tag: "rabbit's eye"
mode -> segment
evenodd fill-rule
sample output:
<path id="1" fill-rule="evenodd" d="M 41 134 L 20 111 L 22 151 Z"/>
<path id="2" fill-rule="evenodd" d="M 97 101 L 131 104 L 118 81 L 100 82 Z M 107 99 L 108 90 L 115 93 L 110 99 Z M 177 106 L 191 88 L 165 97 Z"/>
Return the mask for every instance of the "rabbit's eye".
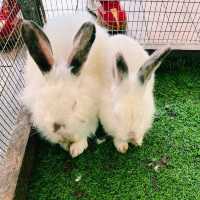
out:
<path id="1" fill-rule="evenodd" d="M 65 125 L 63 124 L 55 123 L 54 122 L 53 127 L 54 132 L 56 132 L 61 128 L 63 127 L 64 129 Z"/>

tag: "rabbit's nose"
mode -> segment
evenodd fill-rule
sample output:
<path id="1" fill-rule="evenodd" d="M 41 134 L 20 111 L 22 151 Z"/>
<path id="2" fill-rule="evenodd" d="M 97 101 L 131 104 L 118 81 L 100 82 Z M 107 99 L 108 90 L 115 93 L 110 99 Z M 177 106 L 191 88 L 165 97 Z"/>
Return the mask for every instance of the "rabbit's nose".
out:
<path id="1" fill-rule="evenodd" d="M 53 128 L 54 132 L 56 132 L 60 130 L 61 128 L 65 128 L 65 124 L 63 124 L 55 122 L 54 124 L 53 122 Z"/>

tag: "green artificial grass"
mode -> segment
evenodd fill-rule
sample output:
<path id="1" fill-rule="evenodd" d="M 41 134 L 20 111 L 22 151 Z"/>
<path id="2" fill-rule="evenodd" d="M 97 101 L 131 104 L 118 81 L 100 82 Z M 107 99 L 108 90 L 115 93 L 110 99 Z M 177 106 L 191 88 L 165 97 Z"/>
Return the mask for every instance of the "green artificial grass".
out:
<path id="1" fill-rule="evenodd" d="M 157 72 L 155 88 L 155 94 L 157 110 L 153 127 L 145 139 L 142 147 L 135 147 L 131 146 L 126 154 L 122 155 L 115 150 L 111 141 L 108 141 L 98 146 L 94 149 L 89 149 L 76 159 L 70 159 L 69 155 L 58 146 L 53 146 L 41 139 L 36 161 L 31 180 L 29 184 L 28 200 L 74 200 L 78 199 L 89 200 L 172 200 L 200 200 L 200 57 L 200 53 L 173 53 L 166 61 Z"/>

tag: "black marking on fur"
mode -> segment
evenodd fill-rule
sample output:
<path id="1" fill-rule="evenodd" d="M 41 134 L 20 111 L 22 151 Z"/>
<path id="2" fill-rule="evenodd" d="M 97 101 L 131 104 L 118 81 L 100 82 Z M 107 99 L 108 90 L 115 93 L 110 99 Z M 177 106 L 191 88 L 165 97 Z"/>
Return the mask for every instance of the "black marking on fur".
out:
<path id="1" fill-rule="evenodd" d="M 90 14 L 96 19 L 97 19 L 97 13 L 96 15 L 95 11 L 93 11 L 88 8 L 87 9 L 87 10 L 89 13 Z"/>
<path id="2" fill-rule="evenodd" d="M 72 59 L 69 65 L 71 68 L 71 70 L 72 74 L 77 75 L 78 75 L 83 64 L 86 60 L 87 58 L 94 41 L 96 37 L 96 29 L 94 24 L 90 22 L 85 22 L 81 27 L 75 36 L 74 40 L 75 46 Z M 78 43 L 79 44 L 76 44 L 77 40 L 79 40 Z"/>
<path id="3" fill-rule="evenodd" d="M 54 132 L 56 132 L 61 128 L 66 126 L 64 124 L 60 124 L 55 122 L 53 125 Z"/>
<path id="4" fill-rule="evenodd" d="M 140 68 L 138 73 L 140 82 L 143 84 L 151 78 L 151 76 L 155 70 L 159 67 L 163 60 L 168 56 L 171 51 L 171 48 L 167 46 L 161 49 L 155 51 L 144 64 Z"/>
<path id="5" fill-rule="evenodd" d="M 140 83 L 144 84 L 145 81 L 144 76 L 145 75 L 140 75 L 139 78 Z"/>
<path id="6" fill-rule="evenodd" d="M 116 61 L 116 65 L 120 80 L 123 80 L 124 77 L 127 76 L 128 72 L 128 67 L 124 58 L 122 55 L 122 54 L 119 53 L 117 56 Z"/>
<path id="7" fill-rule="evenodd" d="M 52 67 L 44 51 L 42 51 L 41 45 L 39 41 L 39 38 L 48 44 L 49 47 L 51 52 L 52 52 L 52 50 L 51 45 L 49 40 L 45 34 L 42 30 L 37 24 L 32 21 L 24 21 L 22 25 L 21 32 L 23 39 L 27 47 L 30 54 L 42 72 L 42 73 L 46 73 L 50 71 Z"/>

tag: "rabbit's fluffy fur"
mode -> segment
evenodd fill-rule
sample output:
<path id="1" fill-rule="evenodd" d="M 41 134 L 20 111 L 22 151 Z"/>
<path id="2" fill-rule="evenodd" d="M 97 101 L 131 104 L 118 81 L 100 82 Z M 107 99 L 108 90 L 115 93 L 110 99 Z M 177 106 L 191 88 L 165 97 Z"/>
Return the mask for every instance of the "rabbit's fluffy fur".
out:
<path id="1" fill-rule="evenodd" d="M 152 124 L 153 120 L 154 111 L 155 111 L 153 94 L 154 78 L 154 73 L 152 73 L 151 78 L 144 84 L 141 83 L 138 76 L 138 72 L 140 68 L 149 57 L 147 53 L 140 44 L 136 41 L 124 35 L 118 35 L 111 37 L 110 41 L 112 48 L 112 62 L 113 60 L 112 66 L 110 69 L 110 73 L 107 74 L 111 80 L 104 89 L 103 94 L 101 98 L 100 115 L 100 119 L 104 128 L 106 132 L 114 138 L 114 144 L 119 152 L 124 153 L 127 151 L 129 142 L 135 145 L 141 145 L 145 134 Z M 116 64 L 117 55 L 122 55 L 128 67 L 128 73 L 124 75 L 117 71 Z"/>
<path id="2" fill-rule="evenodd" d="M 22 95 L 22 100 L 24 104 L 29 110 L 32 116 L 33 125 L 37 127 L 45 138 L 53 143 L 58 143 L 67 150 L 68 148 L 73 158 L 82 153 L 87 147 L 87 138 L 94 134 L 96 130 L 98 122 L 97 117 L 99 105 L 99 95 L 103 82 L 102 76 L 104 67 L 98 67 L 107 65 L 106 60 L 108 60 L 107 56 L 109 56 L 107 45 L 108 36 L 105 30 L 102 29 L 95 25 L 96 29 L 96 37 L 86 60 L 82 67 L 78 76 L 72 75 L 67 65 L 70 53 L 73 51 L 73 42 L 74 36 L 84 22 L 88 21 L 88 16 L 69 15 L 66 17 L 58 17 L 49 21 L 44 28 L 44 31 L 49 39 L 52 47 L 55 63 L 52 70 L 44 76 L 30 55 L 29 54 L 25 68 L 25 88 Z"/>

